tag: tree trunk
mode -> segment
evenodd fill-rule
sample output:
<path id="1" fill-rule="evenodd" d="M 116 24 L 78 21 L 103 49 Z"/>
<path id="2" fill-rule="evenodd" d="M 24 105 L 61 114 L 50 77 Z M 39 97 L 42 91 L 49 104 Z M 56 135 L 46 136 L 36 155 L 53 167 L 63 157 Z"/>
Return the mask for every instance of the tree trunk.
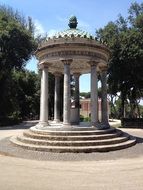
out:
<path id="1" fill-rule="evenodd" d="M 136 105 L 138 113 L 138 117 L 140 118 L 141 114 L 140 113 L 140 109 L 139 104 L 136 99 Z"/>
<path id="2" fill-rule="evenodd" d="M 117 117 L 117 111 L 114 105 L 113 99 L 114 101 L 114 97 L 111 93 L 110 98 L 111 96 L 111 110 L 113 110 L 115 117 L 116 119 Z"/>
<path id="3" fill-rule="evenodd" d="M 121 92 L 121 118 L 124 118 L 125 116 L 125 96 L 123 92 Z"/>

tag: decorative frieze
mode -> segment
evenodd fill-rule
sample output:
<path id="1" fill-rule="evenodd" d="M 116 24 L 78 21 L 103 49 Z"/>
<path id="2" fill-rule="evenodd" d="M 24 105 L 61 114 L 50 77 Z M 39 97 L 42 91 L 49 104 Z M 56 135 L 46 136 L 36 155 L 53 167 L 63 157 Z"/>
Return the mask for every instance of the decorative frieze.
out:
<path id="1" fill-rule="evenodd" d="M 105 57 L 103 54 L 96 53 L 98 52 L 85 51 L 81 51 L 77 50 L 78 51 L 74 51 L 68 50 L 70 51 L 62 51 L 52 52 L 48 53 L 48 52 L 44 55 L 39 58 L 40 61 L 48 59 L 46 60 L 49 61 L 47 60 L 51 58 L 58 57 L 56 58 L 65 56 L 67 57 L 70 56 L 76 56 L 91 57 L 95 57 L 101 59 L 105 61 L 107 61 L 106 55 Z"/>

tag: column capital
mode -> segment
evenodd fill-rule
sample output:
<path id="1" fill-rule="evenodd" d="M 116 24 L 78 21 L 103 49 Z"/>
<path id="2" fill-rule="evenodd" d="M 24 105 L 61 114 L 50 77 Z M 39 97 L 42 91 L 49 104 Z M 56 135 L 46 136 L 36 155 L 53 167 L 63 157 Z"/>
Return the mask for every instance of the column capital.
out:
<path id="1" fill-rule="evenodd" d="M 89 60 L 88 63 L 90 66 L 97 66 L 99 63 L 99 61 L 93 60 Z"/>
<path id="2" fill-rule="evenodd" d="M 73 59 L 62 59 L 64 58 L 60 59 L 60 61 L 63 61 L 61 62 L 67 65 L 70 65 L 72 63 Z"/>
<path id="3" fill-rule="evenodd" d="M 108 70 L 108 66 L 106 65 L 107 66 L 100 67 L 100 71 L 103 72 Z"/>
<path id="4" fill-rule="evenodd" d="M 73 73 L 73 76 L 78 77 L 80 77 L 81 73 Z"/>
<path id="5" fill-rule="evenodd" d="M 49 63 L 39 63 L 39 69 L 43 70 L 44 69 L 48 69 L 49 67 Z"/>
<path id="6" fill-rule="evenodd" d="M 55 72 L 52 74 L 56 77 L 59 77 L 63 74 L 59 72 Z"/>

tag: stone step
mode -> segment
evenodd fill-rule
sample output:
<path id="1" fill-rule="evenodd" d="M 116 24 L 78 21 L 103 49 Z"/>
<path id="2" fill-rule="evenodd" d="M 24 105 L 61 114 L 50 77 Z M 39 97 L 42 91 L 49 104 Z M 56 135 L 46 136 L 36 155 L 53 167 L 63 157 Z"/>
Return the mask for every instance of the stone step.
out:
<path id="1" fill-rule="evenodd" d="M 33 131 L 28 130 L 24 132 L 23 131 L 23 135 L 26 137 L 32 138 L 34 139 L 38 139 L 53 140 L 72 140 L 70 141 L 75 140 L 79 141 L 83 140 L 86 141 L 90 139 L 91 140 L 107 139 L 114 138 L 119 136 L 123 133 L 122 132 L 121 130 L 117 130 L 112 133 L 106 134 L 100 134 L 96 135 L 98 134 L 90 135 L 78 135 L 80 134 L 75 135 L 71 136 L 73 135 L 64 136 L 60 135 L 56 134 L 58 135 L 52 135 L 54 136 L 47 134 L 49 135 L 42 134 L 38 134 L 31 132 Z"/>
<path id="2" fill-rule="evenodd" d="M 123 136 L 110 139 L 98 140 L 90 140 L 90 137 L 88 141 L 75 141 L 77 140 L 69 141 L 70 140 L 64 141 L 59 141 L 55 140 L 55 141 L 50 140 L 36 139 L 28 138 L 22 135 L 17 137 L 17 140 L 22 142 L 25 143 L 30 144 L 34 144 L 48 146 L 92 146 L 101 145 L 114 144 L 124 142 L 128 140 L 129 139 L 129 135 L 124 133 Z"/>
<path id="3" fill-rule="evenodd" d="M 118 150 L 130 147 L 136 144 L 136 140 L 135 138 L 130 136 L 130 137 L 131 138 L 126 141 L 121 143 L 106 145 L 88 146 L 49 146 L 37 145 L 24 143 L 20 141 L 18 141 L 16 137 L 12 137 L 11 140 L 11 141 L 14 145 L 19 146 L 26 149 L 38 151 L 54 152 L 61 153 L 67 152 L 72 153 L 82 153 L 99 152 L 104 152 Z"/>
<path id="4" fill-rule="evenodd" d="M 109 134 L 115 132 L 116 130 L 115 128 L 111 128 L 104 130 L 96 130 L 95 128 L 89 127 L 75 127 L 71 128 L 73 127 L 66 128 L 62 127 L 64 128 L 53 128 L 53 127 L 40 130 L 41 129 L 35 129 L 35 127 L 31 127 L 29 130 L 34 133 L 43 135 L 60 136 L 60 135 L 63 136 L 71 136 L 88 135 L 94 135 L 107 134 L 107 133 Z"/>

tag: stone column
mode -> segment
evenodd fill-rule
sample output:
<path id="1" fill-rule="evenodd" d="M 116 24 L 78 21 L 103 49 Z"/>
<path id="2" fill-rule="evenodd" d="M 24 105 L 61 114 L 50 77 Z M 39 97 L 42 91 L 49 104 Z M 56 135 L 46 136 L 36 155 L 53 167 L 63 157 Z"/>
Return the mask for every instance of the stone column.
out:
<path id="1" fill-rule="evenodd" d="M 75 120 L 75 124 L 79 124 L 80 120 L 80 104 L 79 89 L 79 81 L 80 73 L 75 73 L 73 74 L 75 81 L 75 91 L 74 95 L 75 107 L 76 115 L 75 118 L 76 116 Z"/>
<path id="2" fill-rule="evenodd" d="M 66 126 L 70 126 L 70 116 L 71 102 L 70 100 L 71 96 L 70 81 L 70 65 L 72 61 L 72 59 L 68 59 L 66 60 L 62 60 L 62 61 L 64 64 L 64 90 L 63 105 L 63 125 Z"/>
<path id="3" fill-rule="evenodd" d="M 92 126 L 97 127 L 98 121 L 98 85 L 97 70 L 97 65 L 98 63 L 94 61 L 93 61 L 89 64 L 91 64 L 91 122 Z"/>
<path id="4" fill-rule="evenodd" d="M 101 112 L 102 117 L 101 118 L 102 127 L 107 128 L 109 128 L 108 117 L 107 102 L 107 67 L 103 67 L 102 69 L 101 67 L 101 110 L 102 114 Z"/>
<path id="5" fill-rule="evenodd" d="M 41 82 L 41 90 L 40 105 L 40 121 L 39 123 L 41 127 L 44 127 L 48 125 L 48 66 L 44 65 L 41 66 L 42 71 Z"/>
<path id="6" fill-rule="evenodd" d="M 55 78 L 55 86 L 54 101 L 54 122 L 58 123 L 59 121 L 60 123 L 60 78 L 61 74 L 60 73 L 56 73 L 54 74 Z"/>

